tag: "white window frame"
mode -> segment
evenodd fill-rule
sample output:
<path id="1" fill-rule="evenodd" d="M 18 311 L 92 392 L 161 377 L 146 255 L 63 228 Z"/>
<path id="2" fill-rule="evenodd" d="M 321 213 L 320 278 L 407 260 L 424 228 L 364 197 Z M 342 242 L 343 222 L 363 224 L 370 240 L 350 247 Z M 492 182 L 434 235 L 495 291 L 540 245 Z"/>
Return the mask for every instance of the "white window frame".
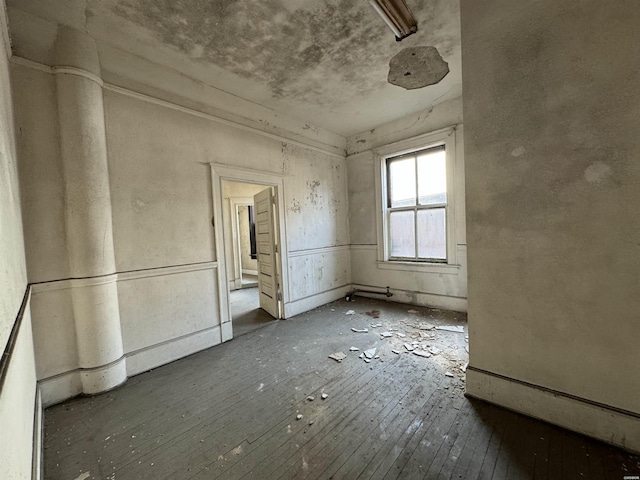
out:
<path id="1" fill-rule="evenodd" d="M 378 268 L 386 269 L 446 273 L 457 273 L 460 267 L 458 263 L 455 226 L 456 222 L 455 214 L 457 193 L 455 189 L 456 169 L 456 152 L 455 127 L 446 128 L 373 149 L 376 161 L 376 200 L 378 244 Z M 447 184 L 446 224 L 447 258 L 446 262 L 432 262 L 420 260 L 400 259 L 390 259 L 389 219 L 388 208 L 387 159 L 435 147 L 444 145 L 446 158 Z"/>

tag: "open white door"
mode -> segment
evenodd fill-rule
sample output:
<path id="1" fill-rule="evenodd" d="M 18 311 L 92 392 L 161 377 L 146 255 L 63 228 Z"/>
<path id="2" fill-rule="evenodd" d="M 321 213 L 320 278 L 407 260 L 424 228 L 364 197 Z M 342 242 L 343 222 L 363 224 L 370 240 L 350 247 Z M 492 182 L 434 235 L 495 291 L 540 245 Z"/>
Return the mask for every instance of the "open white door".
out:
<path id="1" fill-rule="evenodd" d="M 274 226 L 275 214 L 273 193 L 271 188 L 267 188 L 254 196 L 256 235 L 258 262 L 258 276 L 260 307 L 275 318 L 279 318 L 278 299 L 279 282 L 277 276 L 275 230 Z"/>

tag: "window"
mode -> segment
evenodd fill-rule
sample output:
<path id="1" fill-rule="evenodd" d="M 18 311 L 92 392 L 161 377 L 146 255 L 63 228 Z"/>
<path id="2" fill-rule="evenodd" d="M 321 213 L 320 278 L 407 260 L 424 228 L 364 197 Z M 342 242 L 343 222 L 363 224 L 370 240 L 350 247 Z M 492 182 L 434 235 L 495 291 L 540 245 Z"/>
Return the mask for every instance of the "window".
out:
<path id="1" fill-rule="evenodd" d="M 250 248 L 250 255 L 251 259 L 257 259 L 256 231 L 255 227 L 254 206 L 252 205 L 248 205 L 248 220 L 249 226 Z"/>
<path id="2" fill-rule="evenodd" d="M 447 263 L 448 258 L 447 197 L 447 158 L 445 144 L 386 159 L 386 215 L 388 260 L 417 261 L 439 263 Z"/>
<path id="3" fill-rule="evenodd" d="M 457 125 L 426 133 L 375 148 L 374 153 L 377 166 L 375 173 L 377 222 L 377 269 L 444 274 L 458 274 L 462 266 L 460 262 L 465 257 L 460 257 L 464 242 L 464 182 L 461 173 L 464 169 L 463 158 L 456 155 L 460 144 L 455 133 L 463 126 Z"/>

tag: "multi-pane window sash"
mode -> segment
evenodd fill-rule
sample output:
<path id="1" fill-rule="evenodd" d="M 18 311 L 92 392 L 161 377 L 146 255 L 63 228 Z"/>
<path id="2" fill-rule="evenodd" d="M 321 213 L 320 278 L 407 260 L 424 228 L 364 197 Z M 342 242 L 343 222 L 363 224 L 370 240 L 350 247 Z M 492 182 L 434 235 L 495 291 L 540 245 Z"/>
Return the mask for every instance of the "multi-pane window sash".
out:
<path id="1" fill-rule="evenodd" d="M 446 153 L 443 145 L 387 159 L 387 229 L 390 260 L 438 262 L 447 263 L 447 230 L 446 226 L 447 208 L 447 190 Z"/>

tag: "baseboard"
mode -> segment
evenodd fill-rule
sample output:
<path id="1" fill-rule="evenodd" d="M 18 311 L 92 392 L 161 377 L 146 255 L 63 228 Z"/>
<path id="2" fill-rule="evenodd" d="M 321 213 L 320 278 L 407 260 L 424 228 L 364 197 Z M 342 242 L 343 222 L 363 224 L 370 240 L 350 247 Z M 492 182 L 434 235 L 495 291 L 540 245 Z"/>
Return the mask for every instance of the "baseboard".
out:
<path id="1" fill-rule="evenodd" d="M 44 426 L 43 421 L 43 411 L 42 398 L 40 388 L 36 385 L 36 391 L 34 409 L 33 436 L 32 455 L 32 480 L 40 480 L 43 476 L 43 430 Z"/>
<path id="2" fill-rule="evenodd" d="M 82 392 L 82 382 L 79 368 L 71 371 L 61 373 L 38 381 L 38 386 L 41 392 L 42 404 L 44 408 L 57 404 L 81 394 Z"/>
<path id="3" fill-rule="evenodd" d="M 603 441 L 637 454 L 640 453 L 640 414 L 627 411 L 511 378 L 469 366 L 466 372 L 466 395 L 477 398 Z"/>
<path id="4" fill-rule="evenodd" d="M 249 275 L 258 276 L 258 271 L 256 270 L 247 269 L 243 269 L 242 272 L 243 275 Z"/>
<path id="5" fill-rule="evenodd" d="M 381 295 L 362 293 L 357 293 L 358 296 L 377 299 L 389 300 L 395 302 L 455 311 L 462 312 L 467 312 L 467 298 L 449 296 L 391 288 L 392 297 L 387 297 L 384 295 L 386 287 L 371 286 L 358 284 L 353 284 L 352 288 L 358 290 L 380 290 Z"/>
<path id="6" fill-rule="evenodd" d="M 219 344 L 222 342 L 220 326 L 215 326 L 188 334 L 156 344 L 125 354 L 126 362 L 126 373 L 128 377 L 138 374 L 193 354 Z M 40 380 L 38 385 L 42 393 L 42 404 L 44 408 L 67 400 L 83 393 L 82 382 L 82 369 L 75 369 Z"/>
<path id="7" fill-rule="evenodd" d="M 127 362 L 127 375 L 132 376 L 171 362 L 206 349 L 219 344 L 222 342 L 221 331 L 220 326 L 216 326 L 191 333 L 137 350 L 126 354 Z"/>
<path id="8" fill-rule="evenodd" d="M 305 298 L 296 300 L 285 304 L 285 318 L 290 318 L 318 307 L 325 304 L 345 297 L 350 290 L 351 289 L 349 285 L 340 287 L 313 295 Z"/>

